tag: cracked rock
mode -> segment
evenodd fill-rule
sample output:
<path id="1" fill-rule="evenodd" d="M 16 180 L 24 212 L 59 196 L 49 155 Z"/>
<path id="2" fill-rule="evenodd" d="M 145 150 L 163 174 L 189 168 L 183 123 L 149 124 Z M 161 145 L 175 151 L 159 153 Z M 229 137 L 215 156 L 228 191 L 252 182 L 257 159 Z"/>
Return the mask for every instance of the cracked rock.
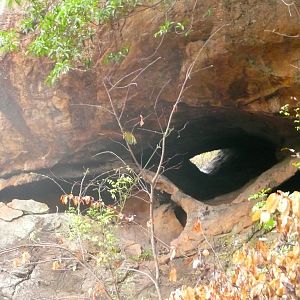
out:
<path id="1" fill-rule="evenodd" d="M 7 206 L 16 210 L 20 210 L 26 213 L 27 214 L 43 214 L 48 212 L 49 211 L 49 207 L 44 203 L 38 202 L 34 200 L 30 199 L 31 200 L 24 200 L 14 199 L 9 203 L 8 202 Z"/>
<path id="2" fill-rule="evenodd" d="M 2 202 L 0 202 L 0 219 L 4 221 L 9 222 L 22 216 L 23 214 L 23 212 L 19 210 L 14 210 L 16 209 L 11 208 L 4 203 Z"/>

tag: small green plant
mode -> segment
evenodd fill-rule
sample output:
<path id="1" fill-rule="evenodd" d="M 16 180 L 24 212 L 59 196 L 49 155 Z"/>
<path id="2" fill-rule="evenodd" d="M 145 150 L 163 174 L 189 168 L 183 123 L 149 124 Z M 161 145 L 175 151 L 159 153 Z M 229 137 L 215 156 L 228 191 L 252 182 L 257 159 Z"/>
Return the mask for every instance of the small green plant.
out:
<path id="1" fill-rule="evenodd" d="M 271 188 L 266 188 L 264 189 L 263 189 L 257 193 L 250 196 L 249 196 L 248 200 L 253 200 L 262 199 L 266 198 L 271 191 Z M 256 204 L 258 207 L 258 209 L 261 204 L 262 206 L 263 201 L 261 201 Z"/>
<path id="2" fill-rule="evenodd" d="M 254 205 L 252 210 L 254 218 L 253 220 L 254 220 L 257 213 L 261 216 L 260 214 L 266 205 L 267 201 L 266 200 L 268 196 L 271 191 L 271 188 L 267 188 L 263 189 L 257 193 L 249 197 L 248 200 L 255 200 L 262 199 L 259 201 Z M 257 227 L 258 230 L 263 229 L 268 232 L 269 231 L 270 231 L 276 226 L 276 222 L 275 221 L 274 216 L 270 216 L 267 220 L 265 218 L 264 222 L 260 222 Z"/>
<path id="3" fill-rule="evenodd" d="M 125 205 L 127 198 L 130 196 L 132 188 L 135 182 L 131 168 L 127 168 L 128 173 L 126 174 L 122 173 L 116 180 L 110 179 L 106 179 L 108 186 L 108 191 L 110 194 L 112 198 L 120 208 L 120 211 L 122 211 Z"/>
<path id="4" fill-rule="evenodd" d="M 287 117 L 288 117 L 292 118 L 295 125 L 295 129 L 298 131 L 300 131 L 300 107 L 293 108 L 291 111 L 290 106 L 291 105 L 287 104 L 283 106 L 282 106 L 279 112 L 282 116 Z M 298 100 L 296 99 L 298 98 L 294 97 L 293 96 L 294 100 Z"/>
<path id="5" fill-rule="evenodd" d="M 213 10 L 210 6 L 203 15 L 203 18 L 206 18 L 212 16 L 213 12 Z"/>
<path id="6" fill-rule="evenodd" d="M 279 114 L 285 117 L 288 117 L 292 119 L 296 130 L 299 131 L 300 131 L 300 107 L 293 108 L 291 111 L 290 106 L 291 105 L 287 104 L 283 106 L 282 106 L 279 112 Z M 290 152 L 292 157 L 300 158 L 300 153 L 295 150 L 296 149 L 287 148 L 283 148 L 282 151 L 285 150 L 289 151 Z M 300 162 L 298 161 L 299 162 L 294 162 L 293 165 L 298 169 L 300 169 Z M 293 98 L 291 99 L 296 101 L 298 99 L 295 97 L 290 97 Z"/>
<path id="7" fill-rule="evenodd" d="M 19 46 L 18 36 L 15 30 L 10 30 L 8 31 L 0 31 L 0 52 L 4 52 L 4 53 L 18 50 Z"/>
<path id="8" fill-rule="evenodd" d="M 153 259 L 153 254 L 151 249 L 144 249 L 140 255 L 138 256 L 132 256 L 131 259 L 133 259 L 133 260 L 138 262 L 149 261 Z"/>
<path id="9" fill-rule="evenodd" d="M 180 34 L 185 32 L 185 22 L 176 22 L 178 23 L 168 20 L 167 20 L 161 25 L 160 26 L 158 31 L 154 33 L 154 36 L 155 38 L 164 36 L 166 34 L 174 29 L 177 34 Z"/>
<path id="10" fill-rule="evenodd" d="M 116 232 L 118 221 L 118 215 L 115 210 L 102 204 L 89 207 L 85 216 L 78 212 L 77 208 L 71 207 L 67 212 L 69 219 L 70 239 L 75 240 L 79 238 L 82 242 L 86 242 L 93 245 L 97 250 L 97 263 L 103 266 L 111 267 L 115 261 L 121 258 L 121 254 Z"/>
<path id="11" fill-rule="evenodd" d="M 114 63 L 118 63 L 122 62 L 123 59 L 127 56 L 129 52 L 129 47 L 127 46 L 123 46 L 119 51 L 115 52 L 110 52 L 109 55 L 108 53 L 104 59 L 104 64 Z"/>
<path id="12" fill-rule="evenodd" d="M 161 25 L 160 26 L 158 31 L 154 33 L 154 36 L 155 38 L 160 37 L 164 35 L 169 32 L 172 28 L 174 24 L 174 22 L 167 20 Z"/>

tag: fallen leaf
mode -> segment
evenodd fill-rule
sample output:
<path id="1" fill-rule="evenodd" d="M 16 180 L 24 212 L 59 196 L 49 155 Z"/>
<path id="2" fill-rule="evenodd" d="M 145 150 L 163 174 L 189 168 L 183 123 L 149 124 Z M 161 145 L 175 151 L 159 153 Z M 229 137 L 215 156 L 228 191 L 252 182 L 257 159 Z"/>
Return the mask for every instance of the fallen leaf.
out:
<path id="1" fill-rule="evenodd" d="M 201 232 L 202 230 L 202 228 L 201 223 L 199 218 L 198 218 L 193 227 L 192 231 L 197 232 Z"/>
<path id="2" fill-rule="evenodd" d="M 68 204 L 68 195 L 62 195 L 60 198 L 60 202 L 65 205 Z"/>
<path id="3" fill-rule="evenodd" d="M 252 215 L 252 222 L 256 222 L 256 221 L 260 220 L 261 212 L 262 211 L 259 210 L 255 211 Z"/>
<path id="4" fill-rule="evenodd" d="M 26 264 L 30 262 L 30 257 L 32 256 L 28 253 L 30 252 L 25 251 L 24 253 L 23 251 L 21 258 L 21 262 L 22 264 Z"/>
<path id="5" fill-rule="evenodd" d="M 142 115 L 140 115 L 140 126 L 141 128 L 144 124 L 144 119 Z"/>
<path id="6" fill-rule="evenodd" d="M 174 282 L 178 281 L 177 280 L 177 272 L 176 268 L 173 267 L 173 269 L 172 267 L 169 273 L 169 281 Z"/>
<path id="7" fill-rule="evenodd" d="M 59 270 L 61 267 L 60 263 L 58 261 L 54 261 L 52 264 L 52 270 Z"/>
<path id="8" fill-rule="evenodd" d="M 281 197 L 281 200 L 280 198 L 279 203 L 277 209 L 280 213 L 284 215 L 288 215 L 290 210 L 290 203 L 289 199 L 285 197 Z"/>
<path id="9" fill-rule="evenodd" d="M 189 287 L 187 287 L 183 292 L 182 294 L 183 300 L 196 300 L 195 296 L 195 292 L 193 288 Z"/>
<path id="10" fill-rule="evenodd" d="M 290 196 L 290 197 L 292 204 L 292 211 L 295 216 L 299 218 L 300 216 L 300 193 L 298 192 L 293 192 Z"/>
<path id="11" fill-rule="evenodd" d="M 274 193 L 273 193 L 267 198 L 266 203 L 264 207 L 265 208 L 267 212 L 272 213 L 274 213 L 277 208 L 279 203 L 278 194 Z"/>
<path id="12" fill-rule="evenodd" d="M 171 246 L 170 253 L 170 260 L 173 260 L 175 258 L 176 254 L 176 248 L 173 246 Z"/>

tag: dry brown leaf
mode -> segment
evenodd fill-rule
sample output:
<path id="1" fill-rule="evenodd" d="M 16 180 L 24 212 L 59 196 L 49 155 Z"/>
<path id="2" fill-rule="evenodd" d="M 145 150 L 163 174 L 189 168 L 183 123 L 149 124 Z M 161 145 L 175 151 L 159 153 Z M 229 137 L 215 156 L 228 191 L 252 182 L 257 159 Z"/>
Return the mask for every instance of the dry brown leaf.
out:
<path id="1" fill-rule="evenodd" d="M 13 258 L 12 264 L 13 262 L 13 267 L 17 268 L 18 267 L 22 265 L 21 260 L 20 258 L 15 258 L 14 260 Z"/>
<path id="2" fill-rule="evenodd" d="M 193 257 L 189 257 L 185 259 L 183 263 L 184 263 L 185 266 L 190 265 L 192 263 L 193 259 Z"/>
<path id="3" fill-rule="evenodd" d="M 245 255 L 243 251 L 237 251 L 233 256 L 233 263 L 236 264 L 241 264 L 243 263 L 245 259 Z"/>
<path id="4" fill-rule="evenodd" d="M 62 195 L 60 198 L 60 202 L 65 205 L 69 204 L 68 203 L 68 195 Z"/>
<path id="5" fill-rule="evenodd" d="M 264 207 L 266 211 L 270 213 L 274 213 L 275 212 L 277 208 L 279 203 L 278 194 L 274 193 L 273 193 L 267 198 L 266 203 Z"/>
<path id="6" fill-rule="evenodd" d="M 59 270 L 61 268 L 61 264 L 57 261 L 54 261 L 52 264 L 52 270 Z"/>
<path id="7" fill-rule="evenodd" d="M 201 223 L 199 218 L 198 218 L 193 227 L 192 231 L 197 232 L 197 233 L 202 231 L 202 228 Z"/>
<path id="8" fill-rule="evenodd" d="M 169 281 L 174 282 L 178 281 L 177 280 L 177 272 L 176 268 L 172 267 L 169 273 Z"/>
<path id="9" fill-rule="evenodd" d="M 196 300 L 195 296 L 195 292 L 193 288 L 189 287 L 187 287 L 182 293 L 183 300 Z"/>
<path id="10" fill-rule="evenodd" d="M 261 212 L 262 211 L 259 210 L 255 211 L 252 215 L 252 222 L 256 222 L 256 221 L 260 220 Z"/>
<path id="11" fill-rule="evenodd" d="M 300 218 L 300 194 L 299 192 L 295 192 L 290 195 L 290 196 L 292 207 L 292 211 L 294 215 L 295 216 L 299 218 Z"/>
<path id="12" fill-rule="evenodd" d="M 283 215 L 288 215 L 290 210 L 290 202 L 288 198 L 286 197 L 281 197 L 278 204 L 277 210 Z"/>
<path id="13" fill-rule="evenodd" d="M 25 251 L 24 253 L 23 251 L 21 258 L 21 262 L 22 264 L 26 264 L 30 262 L 30 257 L 32 256 L 28 253 L 30 252 Z"/>
<path id="14" fill-rule="evenodd" d="M 257 252 L 258 250 L 264 258 L 264 259 L 268 259 L 267 258 L 269 252 L 269 249 L 266 243 L 262 241 L 259 240 L 256 244 L 255 249 L 256 247 Z"/>

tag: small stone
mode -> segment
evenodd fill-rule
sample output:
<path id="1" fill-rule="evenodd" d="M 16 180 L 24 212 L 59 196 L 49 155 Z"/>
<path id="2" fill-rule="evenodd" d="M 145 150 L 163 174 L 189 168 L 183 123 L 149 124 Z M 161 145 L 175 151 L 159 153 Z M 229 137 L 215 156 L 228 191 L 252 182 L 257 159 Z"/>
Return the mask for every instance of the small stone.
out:
<path id="1" fill-rule="evenodd" d="M 9 203 L 6 205 L 9 207 L 18 210 L 20 210 L 28 214 L 43 214 L 48 212 L 49 211 L 49 207 L 44 203 L 38 202 L 34 200 L 30 199 L 31 200 L 24 200 L 14 199 Z"/>
<path id="2" fill-rule="evenodd" d="M 127 256 L 132 257 L 139 257 L 142 253 L 142 248 L 140 244 L 133 242 L 131 243 L 126 243 L 128 244 L 124 247 L 124 251 Z"/>
<path id="3" fill-rule="evenodd" d="M 23 212 L 19 210 L 16 210 L 7 206 L 5 203 L 1 202 L 0 203 L 0 219 L 10 222 L 11 221 L 14 219 L 21 217 L 23 214 Z"/>

